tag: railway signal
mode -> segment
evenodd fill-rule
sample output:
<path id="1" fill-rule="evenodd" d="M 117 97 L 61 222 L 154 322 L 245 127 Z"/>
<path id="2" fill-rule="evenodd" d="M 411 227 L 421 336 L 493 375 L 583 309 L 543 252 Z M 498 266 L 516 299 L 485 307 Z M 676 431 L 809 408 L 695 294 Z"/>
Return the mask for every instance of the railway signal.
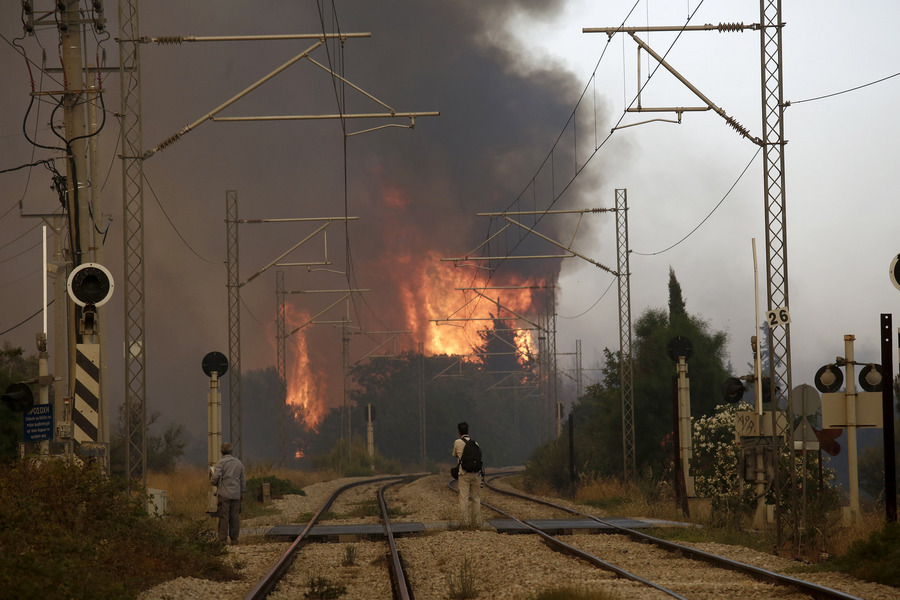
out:
<path id="1" fill-rule="evenodd" d="M 844 519 L 851 524 L 859 522 L 860 518 L 857 445 L 857 429 L 861 427 L 868 428 L 879 428 L 883 427 L 882 396 L 881 390 L 882 380 L 882 367 L 871 363 L 859 363 L 854 360 L 854 347 L 855 335 L 844 335 L 845 357 L 837 357 L 834 363 L 824 365 L 816 373 L 814 381 L 816 388 L 822 392 L 822 411 L 823 429 L 847 429 L 848 434 L 849 494 L 849 507 L 844 508 Z M 857 392 L 854 380 L 854 368 L 857 364 L 864 367 L 859 374 L 859 385 L 865 391 Z M 840 367 L 846 368 L 846 392 L 838 392 L 844 379 Z"/>
<path id="2" fill-rule="evenodd" d="M 676 462 L 676 489 L 679 496 L 678 500 L 683 500 L 682 506 L 685 516 L 690 515 L 689 498 L 695 497 L 694 478 L 690 474 L 690 464 L 693 456 L 692 447 L 691 413 L 690 404 L 690 387 L 688 375 L 687 360 L 693 355 L 693 347 L 691 341 L 682 336 L 674 336 L 667 345 L 667 354 L 676 364 L 676 380 L 675 384 L 674 411 L 675 420 L 674 427 L 674 433 L 677 451 Z M 684 498 L 680 497 L 683 490 Z"/>
<path id="3" fill-rule="evenodd" d="M 222 441 L 221 395 L 219 391 L 219 377 L 226 373 L 229 365 L 227 357 L 220 352 L 213 351 L 206 354 L 202 360 L 201 367 L 203 371 L 210 379 L 207 401 L 208 417 L 208 467 L 212 470 L 217 462 Z M 207 512 L 214 515 L 217 511 L 216 486 L 211 486 L 208 492 L 208 501 Z"/>
<path id="4" fill-rule="evenodd" d="M 9 384 L 0 398 L 13 412 L 26 412 L 34 406 L 34 397 L 30 387 L 27 383 L 21 382 Z"/>
<path id="5" fill-rule="evenodd" d="M 894 257 L 891 263 L 889 271 L 889 276 L 892 283 L 899 291 L 900 289 L 900 253 Z"/>

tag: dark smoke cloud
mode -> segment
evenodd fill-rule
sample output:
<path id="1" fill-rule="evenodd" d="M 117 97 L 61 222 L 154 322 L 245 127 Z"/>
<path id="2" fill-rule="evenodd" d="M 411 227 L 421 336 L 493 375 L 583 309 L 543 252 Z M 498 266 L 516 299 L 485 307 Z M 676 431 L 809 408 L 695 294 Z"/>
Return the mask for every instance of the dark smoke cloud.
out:
<path id="1" fill-rule="evenodd" d="M 394 2 L 340 3 L 338 20 L 342 32 L 372 32 L 372 39 L 346 41 L 342 53 L 334 42 L 314 56 L 321 62 L 328 60 L 349 80 L 399 111 L 440 111 L 441 117 L 419 118 L 413 131 L 395 128 L 349 137 L 346 146 L 346 198 L 344 188 L 343 149 L 339 127 L 336 122 L 235 125 L 212 124 L 202 135 L 220 149 L 234 146 L 233 135 L 239 131 L 241 165 L 235 156 L 222 156 L 226 186 L 241 188 L 241 217 L 341 215 L 345 209 L 361 219 L 348 225 L 354 272 L 350 286 L 373 289 L 352 308 L 351 319 L 364 330 L 408 329 L 398 292 L 421 266 L 410 262 L 463 255 L 485 239 L 490 229 L 488 219 L 475 213 L 504 210 L 524 191 L 525 200 L 511 210 L 533 210 L 547 207 L 551 173 L 545 168 L 531 191 L 527 187 L 565 124 L 582 84 L 555 61 L 538 62 L 506 31 L 507 23 L 521 12 L 551 15 L 562 2 Z M 303 111 L 335 113 L 336 93 L 327 75 L 305 66 L 301 74 L 266 84 L 265 93 L 242 105 L 236 114 L 296 114 Z M 242 318 L 243 358 L 245 366 L 274 363 L 273 284 L 266 280 L 262 293 L 246 288 L 249 305 L 259 321 Z M 312 370 L 327 373 L 326 404 L 335 406 L 341 401 L 341 362 L 340 329 L 314 325 L 304 330 Z M 263 65 L 271 69 L 296 51 L 269 44 L 264 52 L 242 53 L 214 62 L 221 78 L 209 85 L 235 90 L 238 83 L 252 80 L 244 72 Z M 265 233 L 241 231 L 242 279 L 301 235 L 267 226 Z M 287 289 L 338 289 L 348 284 L 340 274 L 287 271 Z M 559 261 L 507 261 L 495 278 L 503 284 L 503 274 L 538 275 L 554 281 L 559 271 Z M 556 253 L 515 231 L 491 245 L 491 252 Z M 346 112 L 380 112 L 385 109 L 345 86 Z M 280 9 L 290 31 L 318 29 L 318 13 L 311 6 L 304 16 L 286 14 Z M 345 262 L 339 227 L 330 230 L 329 253 L 333 270 L 343 271 Z M 314 314 L 331 302 L 331 298 L 303 296 L 290 301 Z M 353 355 L 359 357 L 380 340 L 352 337 Z M 555 155 L 556 167 L 572 160 L 572 150 L 563 146 Z M 578 197 L 582 184 L 564 198 L 562 204 L 588 205 Z M 348 132 L 370 127 L 378 123 L 347 120 Z M 418 340 L 404 338 L 404 349 L 415 349 Z M 554 224 L 548 220 L 541 231 L 554 236 Z M 324 16 L 326 30 L 335 27 L 333 16 Z M 448 263 L 428 266 L 429 270 L 454 268 Z M 446 292 L 464 302 L 463 295 L 449 288 Z M 299 252 L 312 259 L 320 250 Z M 344 310 L 336 309 L 329 318 L 340 318 Z M 275 249 L 269 244 L 284 235 Z"/>
<path id="2" fill-rule="evenodd" d="M 145 231 L 148 408 L 199 433 L 206 429 L 201 357 L 212 349 L 227 352 L 225 190 L 239 190 L 240 218 L 326 217 L 347 214 L 360 218 L 348 224 L 354 274 L 350 286 L 373 289 L 352 310 L 353 323 L 367 329 L 406 329 L 397 293 L 421 260 L 464 255 L 487 237 L 490 222 L 475 213 L 504 210 L 522 193 L 525 200 L 513 210 L 545 209 L 552 178 L 570 179 L 573 150 L 564 146 L 554 156 L 554 170 L 544 168 L 532 189 L 529 184 L 565 124 L 583 83 L 554 60 L 538 58 L 511 35 L 508 24 L 518 16 L 550 16 L 563 9 L 564 2 L 527 1 L 453 2 L 435 0 L 337 2 L 337 23 L 329 6 L 322 18 L 313 2 L 196 3 L 162 0 L 141 3 L 141 33 L 146 36 L 316 33 L 322 29 L 372 33 L 371 39 L 347 40 L 342 53 L 336 42 L 312 55 L 398 111 L 440 111 L 440 117 L 419 118 L 414 130 L 395 128 L 349 137 L 345 148 L 340 124 L 335 121 L 260 123 L 205 123 L 145 162 Z M 204 115 L 312 43 L 301 41 L 142 46 L 143 146 L 147 150 Z M 347 112 L 383 112 L 384 108 L 347 87 L 336 89 L 327 73 L 303 61 L 226 110 L 222 116 L 336 113 L 336 96 L 345 98 Z M 274 268 L 242 289 L 242 360 L 245 371 L 274 365 Z M 111 118 L 101 140 L 104 211 L 115 217 L 103 258 L 119 282 L 123 280 L 121 210 L 116 121 Z M 245 279 L 310 232 L 312 227 L 284 225 L 243 225 L 240 229 L 241 279 Z M 315 325 L 306 331 L 312 369 L 327 374 L 327 405 L 341 402 L 341 329 Z M 123 401 L 121 296 L 103 317 L 110 336 L 109 390 L 113 406 Z M 349 284 L 344 274 L 287 269 L 287 289 L 338 289 Z M 557 277 L 558 262 L 508 261 L 498 273 Z M 342 223 L 328 229 L 328 269 L 343 272 L 346 263 Z M 534 252 L 538 245 L 515 234 L 490 247 L 492 252 Z M 334 299 L 301 295 L 290 301 L 314 314 Z M 560 204 L 583 207 L 590 182 L 578 182 Z M 290 260 L 320 260 L 323 249 L 318 241 L 296 251 Z M 118 110 L 118 77 L 105 78 L 107 109 Z M 117 62 L 115 42 L 103 42 L 109 66 Z M 348 132 L 380 123 L 347 120 Z M 26 70 L 15 71 L 20 89 L 27 90 Z M 548 220 L 541 231 L 552 236 L 558 226 Z M 353 339 L 355 357 L 369 350 Z M 23 93 L 15 109 L 23 112 L 27 102 Z M 326 317 L 334 320 L 344 315 L 340 307 Z M 405 339 L 406 349 L 415 349 L 417 340 Z M 436 264 L 428 269 L 453 269 L 449 264 Z M 29 48 L 37 58 L 41 51 L 33 42 Z"/>

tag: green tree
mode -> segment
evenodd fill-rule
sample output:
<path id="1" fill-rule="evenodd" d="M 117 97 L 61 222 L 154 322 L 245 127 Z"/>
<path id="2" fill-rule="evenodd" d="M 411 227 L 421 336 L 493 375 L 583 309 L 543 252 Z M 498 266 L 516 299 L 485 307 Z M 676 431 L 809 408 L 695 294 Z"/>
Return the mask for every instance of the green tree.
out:
<path id="1" fill-rule="evenodd" d="M 635 444 L 635 461 L 640 472 L 650 471 L 656 476 L 665 471 L 672 458 L 663 445 L 664 438 L 673 431 L 673 379 L 677 371 L 666 350 L 669 343 L 676 335 L 686 337 L 693 344 L 693 354 L 688 363 L 691 394 L 691 412 L 694 417 L 712 414 L 721 398 L 721 384 L 728 376 L 726 351 L 727 334 L 715 331 L 701 317 L 687 312 L 679 284 L 673 270 L 669 271 L 669 310 L 648 307 L 634 323 L 633 373 Z M 584 473 L 608 476 L 620 473 L 623 468 L 622 404 L 619 375 L 619 353 L 604 349 L 605 363 L 602 382 L 588 388 L 587 393 L 573 408 L 576 431 L 576 459 L 579 469 Z"/>
<path id="2" fill-rule="evenodd" d="M 439 355 L 431 356 L 409 352 L 393 357 L 376 357 L 356 365 L 351 369 L 350 417 L 353 436 L 365 436 L 365 407 L 371 403 L 377 412 L 373 425 L 376 449 L 387 459 L 409 465 L 418 463 L 421 456 L 421 406 L 424 399 L 426 456 L 431 461 L 450 462 L 451 443 L 456 436 L 456 424 L 464 420 L 470 422 L 472 434 L 484 450 L 486 463 L 491 466 L 521 464 L 539 442 L 538 398 L 529 396 L 528 372 L 516 363 L 523 374 L 518 382 L 515 377 L 502 381 L 479 361 L 470 361 L 458 356 Z M 335 409 L 324 419 L 317 439 L 310 439 L 311 452 L 315 455 L 329 452 L 340 437 L 340 409 Z M 424 376 L 424 398 L 421 391 Z"/>
<path id="3" fill-rule="evenodd" d="M 492 372 L 496 380 L 513 379 L 520 373 L 519 380 L 529 377 L 532 373 L 534 362 L 530 349 L 524 356 L 516 342 L 517 331 L 512 324 L 491 315 L 493 327 L 478 333 L 481 343 L 475 350 L 476 355 L 486 371 Z"/>
<path id="4" fill-rule="evenodd" d="M 145 458 L 148 470 L 154 470 L 170 473 L 174 471 L 179 458 L 184 455 L 186 443 L 183 439 L 184 431 L 182 426 L 172 424 L 160 435 L 154 434 L 153 429 L 161 417 L 161 413 L 155 411 L 147 415 L 145 430 L 147 433 Z M 125 424 L 125 405 L 119 405 L 117 423 L 110 442 L 110 469 L 113 474 L 125 477 L 127 473 L 127 468 L 125 462 L 126 431 Z"/>
<path id="5" fill-rule="evenodd" d="M 682 320 L 687 319 L 688 315 L 686 309 L 685 301 L 683 297 L 681 287 L 675 275 L 674 269 L 670 265 L 669 274 L 669 322 L 673 324 L 677 323 L 680 324 Z"/>

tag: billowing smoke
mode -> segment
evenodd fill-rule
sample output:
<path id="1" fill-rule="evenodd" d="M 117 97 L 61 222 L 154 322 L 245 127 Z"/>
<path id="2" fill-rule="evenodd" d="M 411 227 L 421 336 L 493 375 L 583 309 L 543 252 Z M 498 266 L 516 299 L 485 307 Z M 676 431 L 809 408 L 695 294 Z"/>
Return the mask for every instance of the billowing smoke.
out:
<path id="1" fill-rule="evenodd" d="M 347 41 L 343 56 L 345 77 L 386 100 L 398 111 L 440 111 L 442 116 L 419 119 L 415 130 L 390 129 L 348 138 L 346 149 L 348 175 L 347 212 L 361 219 L 348 225 L 353 271 L 350 286 L 373 290 L 355 301 L 349 317 L 363 331 L 404 330 L 413 333 L 400 339 L 403 350 L 424 343 L 426 353 L 468 352 L 477 338 L 473 331 L 490 325 L 476 322 L 464 330 L 458 321 L 438 326 L 428 320 L 511 314 L 472 292 L 455 291 L 455 287 L 530 285 L 553 285 L 561 265 L 558 260 L 510 260 L 495 271 L 498 261 L 470 261 L 462 268 L 439 259 L 462 256 L 477 248 L 476 256 L 493 256 L 562 253 L 513 226 L 483 247 L 478 246 L 503 225 L 475 215 L 480 212 L 544 210 L 552 198 L 552 177 L 558 177 L 557 188 L 571 179 L 571 151 L 563 146 L 555 152 L 556 165 L 543 168 L 535 182 L 531 181 L 566 122 L 582 85 L 558 64 L 536 60 L 507 33 L 508 23 L 522 11 L 553 13 L 561 3 L 525 2 L 460 3 L 435 1 L 362 3 L 341 9 L 340 27 L 343 32 L 372 31 L 371 41 Z M 307 348 L 316 349 L 309 368 L 329 371 L 326 394 L 331 405 L 340 397 L 340 333 L 324 326 L 304 332 Z M 486 296 L 533 318 L 547 307 L 551 292 L 545 289 L 485 292 Z M 372 111 L 373 101 L 345 89 L 347 113 Z M 353 356 L 361 356 L 384 339 L 377 336 L 352 336 Z M 574 191 L 553 208 L 588 205 Z M 374 126 L 347 120 L 348 132 Z M 544 234 L 556 234 L 552 221 L 540 225 Z M 333 211 L 343 211 L 343 197 L 330 204 Z M 531 226 L 536 217 L 523 216 L 516 219 Z"/>
<path id="2" fill-rule="evenodd" d="M 322 234 L 284 260 L 323 263 L 313 268 L 273 267 L 242 288 L 241 346 L 243 372 L 269 370 L 275 363 L 275 270 L 283 270 L 288 291 L 370 289 L 324 313 L 317 321 L 350 320 L 351 360 L 358 360 L 386 338 L 379 335 L 351 335 L 371 331 L 411 331 L 378 351 L 413 350 L 423 343 L 426 353 L 468 352 L 487 322 L 463 329 L 459 322 L 436 326 L 431 319 L 507 316 L 506 308 L 530 317 L 549 306 L 547 290 L 462 292 L 457 287 L 553 284 L 560 270 L 559 260 L 473 261 L 459 267 L 439 259 L 466 255 L 549 254 L 561 252 L 512 227 L 477 248 L 502 225 L 476 213 L 542 210 L 563 190 L 575 171 L 574 147 L 565 141 L 544 164 L 584 85 L 555 60 L 538 54 L 510 32 L 526 20 L 557 15 L 565 2 L 494 0 L 487 2 L 357 0 L 337 2 L 337 15 L 322 2 L 202 3 L 162 0 L 140 3 L 140 27 L 142 36 L 202 36 L 370 31 L 372 38 L 330 42 L 311 56 L 397 112 L 441 112 L 439 117 L 420 117 L 411 131 L 406 120 L 329 120 L 225 123 L 206 121 L 144 162 L 144 203 L 147 408 L 196 432 L 205 430 L 204 378 L 199 363 L 208 351 L 227 351 L 225 190 L 238 190 L 240 219 L 353 216 L 352 222 L 335 222 Z M 225 102 L 314 43 L 314 40 L 141 45 L 143 148 L 148 151 Z M 296 115 L 388 112 L 387 108 L 303 59 L 217 116 Z M 303 411 L 314 412 L 340 404 L 342 396 L 342 328 L 317 323 L 300 329 L 287 343 L 288 352 L 304 355 L 288 364 L 288 379 L 303 382 Z M 100 223 L 113 220 L 99 260 L 124 282 L 122 204 L 118 139 L 119 80 L 113 73 L 101 79 L 107 119 L 97 137 L 100 159 L 88 187 L 102 196 Z M 18 56 L 2 64 L 9 86 L 10 137 L 3 150 L 26 157 L 35 149 L 23 138 L 12 136 L 22 122 L 40 143 L 56 143 L 48 128 L 48 109 L 27 114 L 30 76 L 24 59 Z M 242 225 L 240 229 L 240 279 L 244 281 L 319 225 Z M 100 316 L 109 338 L 108 387 L 112 408 L 124 400 L 122 296 L 117 295 Z M 117 67 L 116 14 L 108 14 L 110 35 L 85 36 L 86 64 Z M 42 64 L 43 48 L 57 47 L 59 31 L 48 26 L 21 43 L 31 64 Z M 334 294 L 289 295 L 293 315 L 314 316 L 340 296 Z M 587 177 L 581 176 L 553 208 L 589 207 Z M 22 171 L 26 212 L 39 212 L 44 185 L 28 184 Z M 541 232 L 553 236 L 564 218 L 542 221 Z M 60 89 L 61 84 L 45 77 L 35 82 L 39 91 Z M 392 127 L 345 137 L 389 122 Z M 520 221 L 531 226 L 536 217 L 522 216 Z M 46 66 L 59 67 L 52 52 Z M 245 416 L 255 408 L 245 401 Z"/>

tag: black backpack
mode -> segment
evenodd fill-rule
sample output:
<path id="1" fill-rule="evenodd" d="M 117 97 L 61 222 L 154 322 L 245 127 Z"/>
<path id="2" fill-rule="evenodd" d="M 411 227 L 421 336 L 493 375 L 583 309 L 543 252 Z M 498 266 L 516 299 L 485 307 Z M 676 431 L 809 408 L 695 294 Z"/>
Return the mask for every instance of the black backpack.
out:
<path id="1" fill-rule="evenodd" d="M 479 445 L 475 441 L 471 439 L 465 440 L 465 446 L 459 464 L 463 471 L 470 473 L 482 471 L 483 467 L 482 452 Z"/>

